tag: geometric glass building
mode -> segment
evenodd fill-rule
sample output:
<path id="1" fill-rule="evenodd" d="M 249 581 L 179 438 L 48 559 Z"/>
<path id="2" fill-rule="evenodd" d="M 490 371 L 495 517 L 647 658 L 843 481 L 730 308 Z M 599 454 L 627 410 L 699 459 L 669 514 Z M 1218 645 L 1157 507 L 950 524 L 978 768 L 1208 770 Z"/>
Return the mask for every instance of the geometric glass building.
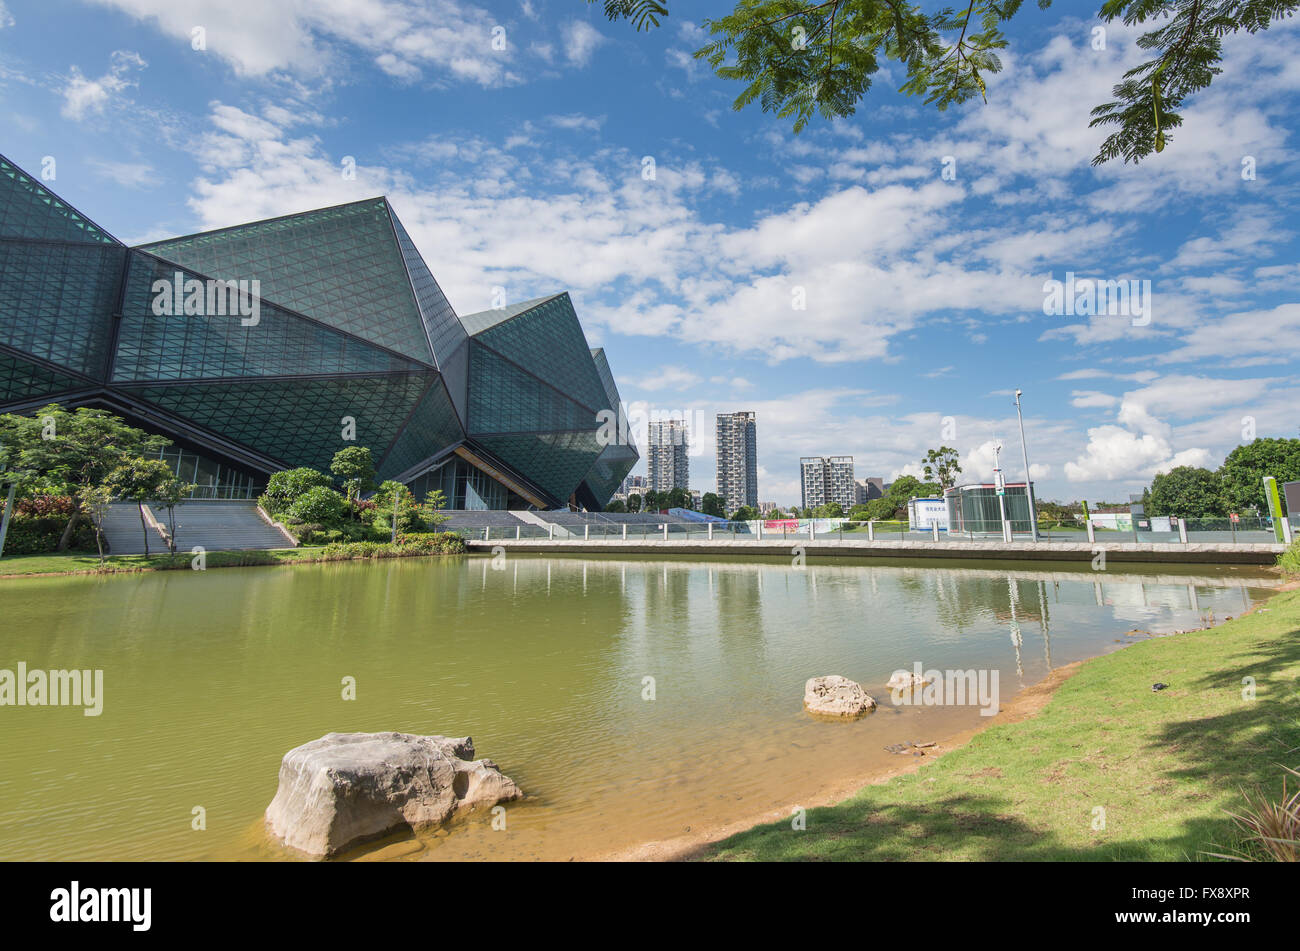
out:
<path id="1" fill-rule="evenodd" d="M 397 479 L 421 494 L 441 488 L 451 508 L 603 508 L 639 458 L 624 421 L 611 441 L 609 417 L 621 413 L 621 399 L 603 351 L 590 349 L 567 292 L 463 317 L 455 313 L 385 197 L 376 198 L 128 248 L 0 155 L 0 412 L 29 412 L 49 403 L 106 408 L 134 425 L 173 440 L 165 456 L 205 497 L 246 497 L 257 492 L 273 471 L 304 465 L 326 472 L 335 451 L 353 445 L 370 447 L 380 479 Z"/>

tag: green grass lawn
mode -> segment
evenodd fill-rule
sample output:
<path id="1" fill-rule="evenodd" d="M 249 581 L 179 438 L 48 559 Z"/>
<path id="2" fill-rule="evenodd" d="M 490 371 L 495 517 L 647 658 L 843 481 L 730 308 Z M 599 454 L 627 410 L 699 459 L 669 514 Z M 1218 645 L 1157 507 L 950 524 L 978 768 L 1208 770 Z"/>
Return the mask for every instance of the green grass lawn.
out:
<path id="1" fill-rule="evenodd" d="M 1242 806 L 1241 789 L 1263 788 L 1273 802 L 1279 797 L 1284 772 L 1279 763 L 1295 768 L 1300 761 L 1300 590 L 1274 596 L 1261 611 L 1208 630 L 1145 641 L 1084 663 L 1034 718 L 982 731 L 967 745 L 927 763 L 916 772 L 864 789 L 842 804 L 807 811 L 806 831 L 794 831 L 789 821 L 755 827 L 707 848 L 701 858 L 720 860 L 1196 860 L 1243 844 L 1225 810 Z M 1254 678 L 1257 699 L 1243 699 L 1243 678 Z M 1105 828 L 1094 828 L 1097 807 L 1105 809 Z M 1152 692 L 1156 681 L 1168 683 L 1168 690 Z"/>
<path id="2" fill-rule="evenodd" d="M 0 577 L 13 574 L 18 576 L 85 572 L 108 573 L 189 568 L 193 556 L 186 552 L 180 552 L 174 557 L 164 552 L 160 554 L 107 556 L 102 567 L 96 554 L 54 554 L 7 556 L 0 560 Z M 284 564 L 314 560 L 324 548 L 303 547 L 302 548 L 264 551 L 209 552 L 206 556 L 207 567 L 231 567 L 235 566 Z"/>
<path id="3" fill-rule="evenodd" d="M 0 560 L 0 577 L 82 573 L 116 573 L 163 570 L 183 570 L 191 568 L 193 556 L 187 550 L 173 556 L 166 554 L 107 556 L 102 566 L 96 554 L 57 554 L 6 556 Z M 300 564 L 340 560 L 354 560 L 356 556 L 330 551 L 327 546 L 303 546 L 298 548 L 269 550 L 215 551 L 206 553 L 206 569 L 214 568 Z M 402 557 L 432 557 L 428 554 L 412 552 Z"/>

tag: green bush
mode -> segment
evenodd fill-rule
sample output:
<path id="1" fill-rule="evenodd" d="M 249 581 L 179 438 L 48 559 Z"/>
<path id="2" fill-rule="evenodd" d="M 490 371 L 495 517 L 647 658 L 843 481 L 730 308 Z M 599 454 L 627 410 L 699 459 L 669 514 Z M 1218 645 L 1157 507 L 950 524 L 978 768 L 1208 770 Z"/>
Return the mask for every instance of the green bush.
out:
<path id="1" fill-rule="evenodd" d="M 318 488 L 331 488 L 333 484 L 332 479 L 329 475 L 307 467 L 303 467 L 274 473 L 270 477 L 264 494 L 259 498 L 259 502 L 266 511 L 274 515 L 286 512 L 291 512 L 294 504 L 311 490 Z"/>
<path id="2" fill-rule="evenodd" d="M 1300 575 L 1300 539 L 1296 539 L 1288 549 L 1279 556 L 1277 565 L 1285 574 Z"/>
<path id="3" fill-rule="evenodd" d="M 316 486 L 309 489 L 297 498 L 289 508 L 289 514 L 306 522 L 318 523 L 327 529 L 337 527 L 345 515 L 346 504 L 342 496 L 331 488 Z"/>
<path id="4" fill-rule="evenodd" d="M 66 517 L 32 517 L 23 514 L 19 506 L 15 506 L 16 511 L 10 522 L 3 553 L 9 555 L 43 554 L 56 552 L 60 538 L 67 523 Z M 93 527 L 84 519 L 80 519 L 69 545 L 69 551 L 86 552 L 97 551 Z"/>
<path id="5" fill-rule="evenodd" d="M 430 533 L 416 533 L 398 534 L 398 547 L 409 553 L 431 554 L 460 553 L 466 551 L 463 537 L 453 532 L 434 532 Z"/>

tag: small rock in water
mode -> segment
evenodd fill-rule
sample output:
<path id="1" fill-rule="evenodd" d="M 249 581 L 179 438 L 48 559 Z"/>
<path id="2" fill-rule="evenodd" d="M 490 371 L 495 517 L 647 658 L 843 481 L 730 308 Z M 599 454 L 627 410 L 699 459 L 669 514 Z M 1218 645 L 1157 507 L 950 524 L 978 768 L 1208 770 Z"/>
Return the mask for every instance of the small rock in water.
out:
<path id="1" fill-rule="evenodd" d="M 805 684 L 804 706 L 811 713 L 824 716 L 845 717 L 857 717 L 873 710 L 877 702 L 867 694 L 860 684 L 838 675 L 810 678 Z"/>
<path id="2" fill-rule="evenodd" d="M 911 672 L 899 670 L 895 671 L 886 685 L 889 690 L 899 690 L 922 686 L 927 682 L 923 677 Z"/>
<path id="3" fill-rule="evenodd" d="M 1157 692 L 1161 690 L 1165 689 L 1169 686 L 1166 683 L 1158 682 L 1153 684 L 1151 688 L 1153 692 Z"/>
<path id="4" fill-rule="evenodd" d="M 918 743 L 910 741 L 892 744 L 883 747 L 886 751 L 902 755 L 925 756 L 925 750 L 936 746 L 936 742 L 930 742 Z"/>

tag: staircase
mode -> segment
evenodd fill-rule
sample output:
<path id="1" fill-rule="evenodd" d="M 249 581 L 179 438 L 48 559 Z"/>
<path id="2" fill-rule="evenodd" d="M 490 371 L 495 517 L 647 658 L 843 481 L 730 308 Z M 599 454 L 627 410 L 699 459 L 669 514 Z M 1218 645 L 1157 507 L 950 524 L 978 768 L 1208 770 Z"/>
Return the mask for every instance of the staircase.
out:
<path id="1" fill-rule="evenodd" d="M 108 549 L 112 554 L 143 554 L 145 550 L 139 511 L 135 503 L 112 503 L 108 508 L 102 529 Z M 164 553 L 168 550 L 166 540 L 154 528 L 148 527 L 150 554 Z"/>
<path id="2" fill-rule="evenodd" d="M 510 514 L 520 521 L 541 527 L 550 531 L 553 524 L 554 538 L 564 538 L 573 537 L 573 532 L 551 521 L 546 520 L 536 513 L 528 510 L 511 510 Z"/>
<path id="3" fill-rule="evenodd" d="M 178 552 L 189 553 L 193 547 L 202 547 L 205 551 L 289 548 L 295 543 L 279 529 L 263 520 L 254 501 L 190 501 L 177 506 L 175 510 L 176 547 Z M 166 510 L 155 510 L 155 515 L 160 525 L 168 528 Z M 137 518 L 137 537 L 139 529 Z"/>

